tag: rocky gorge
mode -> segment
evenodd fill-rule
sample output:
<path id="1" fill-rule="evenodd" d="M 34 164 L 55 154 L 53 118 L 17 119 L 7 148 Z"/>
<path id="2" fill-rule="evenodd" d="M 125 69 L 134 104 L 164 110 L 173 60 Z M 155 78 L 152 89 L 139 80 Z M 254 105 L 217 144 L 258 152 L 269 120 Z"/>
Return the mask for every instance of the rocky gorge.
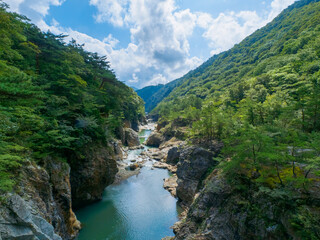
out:
<path id="1" fill-rule="evenodd" d="M 81 225 L 73 210 L 101 200 L 105 187 L 113 183 L 118 172 L 118 166 L 117 162 L 123 159 L 125 153 L 123 150 L 122 143 L 130 147 L 140 145 L 138 134 L 130 128 L 125 128 L 120 132 L 123 132 L 122 142 L 114 140 L 103 145 L 88 146 L 84 156 L 71 156 L 71 165 L 56 159 L 47 158 L 44 165 L 38 165 L 32 162 L 27 162 L 23 167 L 19 179 L 19 184 L 15 191 L 1 196 L 0 217 L 0 239 L 32 239 L 63 240 L 73 239 L 78 235 Z"/>
<path id="2" fill-rule="evenodd" d="M 220 142 L 214 141 L 204 144 L 183 141 L 173 134 L 172 138 L 168 141 L 163 140 L 160 144 L 160 148 L 151 154 L 163 157 L 154 166 L 167 169 L 173 173 L 171 177 L 164 180 L 164 188 L 177 198 L 184 210 L 180 215 L 180 220 L 172 226 L 176 237 L 162 238 L 166 240 L 192 240 L 257 239 L 257 235 L 261 239 L 298 239 L 296 229 L 293 228 L 293 221 L 296 211 L 306 211 L 309 217 L 306 221 L 315 226 L 318 220 L 317 209 L 319 209 L 320 197 L 319 193 L 320 185 L 316 184 L 308 193 L 301 189 L 295 192 L 294 196 L 287 196 L 285 191 L 270 195 L 270 190 L 259 188 L 252 183 L 248 189 L 241 188 L 228 182 L 219 165 L 219 154 L 224 145 Z M 164 139 L 169 128 L 164 126 L 158 126 L 157 139 Z M 175 132 L 184 131 L 177 129 L 182 126 L 171 125 Z M 295 199 L 290 201 L 289 197 Z"/>
<path id="3" fill-rule="evenodd" d="M 151 124 L 141 127 L 140 136 L 132 130 L 124 130 L 125 147 L 120 140 L 111 142 L 105 147 L 88 148 L 86 157 L 81 160 L 82 164 L 75 168 L 65 163 L 57 162 L 52 159 L 46 161 L 46 165 L 42 167 L 30 163 L 25 166 L 19 188 L 19 192 L 7 195 L 1 208 L 0 230 L 2 239 L 74 239 L 78 234 L 81 228 L 81 224 L 73 210 L 100 201 L 99 208 L 103 208 L 106 197 L 104 191 L 105 187 L 113 183 L 112 192 L 120 186 L 124 189 L 117 191 L 117 201 L 122 202 L 119 198 L 124 190 L 127 183 L 130 184 L 137 179 L 144 185 L 146 179 L 138 177 L 149 175 L 150 181 L 159 176 L 155 169 L 166 169 L 171 173 L 162 180 L 162 187 L 168 191 L 177 200 L 183 211 L 179 213 L 179 218 L 172 222 L 172 226 L 175 236 L 163 238 L 172 240 L 199 239 L 207 240 L 216 239 L 255 239 L 255 236 L 260 236 L 264 239 L 290 239 L 296 237 L 289 220 L 293 214 L 286 209 L 293 207 L 300 209 L 318 208 L 319 204 L 319 192 L 315 187 L 311 196 L 307 196 L 302 192 L 297 192 L 295 198 L 299 199 L 299 205 L 291 206 L 289 202 L 281 208 L 276 205 L 277 197 L 272 198 L 267 193 L 259 192 L 254 186 L 245 192 L 227 182 L 220 170 L 218 156 L 223 146 L 221 142 L 214 141 L 209 144 L 203 144 L 188 142 L 180 135 L 184 130 L 184 126 L 171 124 L 172 138 L 168 137 L 168 126 L 161 127 Z M 94 231 L 94 224 L 90 230 L 86 229 L 79 239 L 85 239 Z M 128 239 L 139 239 L 139 235 L 128 235 Z M 80 209 L 80 216 L 87 213 Z M 151 147 L 141 146 L 143 142 Z M 137 212 L 133 211 L 131 216 L 136 216 Z M 129 195 L 134 198 L 135 193 L 140 195 L 136 192 Z M 162 220 L 168 219 L 166 214 Z M 128 206 L 133 206 L 129 200 Z M 310 221 L 314 221 L 312 215 Z"/>

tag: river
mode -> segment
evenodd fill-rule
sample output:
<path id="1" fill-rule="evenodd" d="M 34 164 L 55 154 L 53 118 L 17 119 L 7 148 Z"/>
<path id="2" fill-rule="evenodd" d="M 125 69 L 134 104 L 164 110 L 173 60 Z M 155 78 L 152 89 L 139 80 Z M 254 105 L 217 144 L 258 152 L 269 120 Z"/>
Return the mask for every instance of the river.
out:
<path id="1" fill-rule="evenodd" d="M 76 211 L 76 215 L 83 225 L 83 229 L 80 232 L 78 240 L 159 240 L 166 236 L 174 236 L 173 232 L 170 228 L 178 219 L 178 208 L 176 199 L 172 197 L 170 193 L 163 189 L 163 179 L 169 177 L 169 171 L 162 169 L 152 169 L 152 161 L 147 161 L 138 175 L 129 178 L 116 185 L 112 185 L 107 187 L 104 192 L 102 201 L 91 205 Z M 123 161 L 129 164 L 131 160 L 137 158 L 142 151 L 147 150 L 145 145 L 143 150 L 128 150 L 128 157 Z M 150 135 L 151 131 L 149 128 L 139 133 L 142 143 Z"/>

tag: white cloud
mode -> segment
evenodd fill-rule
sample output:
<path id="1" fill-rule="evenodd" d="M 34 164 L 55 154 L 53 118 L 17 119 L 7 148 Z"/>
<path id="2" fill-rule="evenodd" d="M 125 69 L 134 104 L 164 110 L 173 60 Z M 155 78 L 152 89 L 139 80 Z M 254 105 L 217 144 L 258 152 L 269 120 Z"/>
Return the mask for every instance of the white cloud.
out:
<path id="1" fill-rule="evenodd" d="M 126 9 L 125 8 L 128 2 L 127 0 L 90 0 L 90 5 L 96 6 L 98 10 L 98 14 L 94 17 L 96 17 L 97 22 L 109 22 L 116 26 L 120 26 L 120 27 L 124 25 L 124 18 L 126 13 Z"/>
<path id="2" fill-rule="evenodd" d="M 137 54 L 145 60 L 145 65 L 149 69 L 144 69 L 144 73 L 152 74 L 151 80 L 145 79 L 143 85 L 161 82 L 167 82 L 175 79 L 198 65 L 202 61 L 197 58 L 189 58 L 189 51 L 190 48 L 188 39 L 192 34 L 195 27 L 197 17 L 188 9 L 178 11 L 173 0 L 137 0 L 131 2 L 128 14 L 126 20 L 131 26 L 130 32 L 132 42 L 136 43 L 138 48 Z"/>
<path id="3" fill-rule="evenodd" d="M 105 38 L 103 39 L 103 43 L 104 42 L 111 45 L 112 48 L 115 48 L 119 42 L 119 40 L 113 37 L 112 34 L 110 34 Z"/>
<path id="4" fill-rule="evenodd" d="M 199 17 L 200 21 L 200 26 L 205 27 L 206 31 L 204 32 L 203 37 L 209 40 L 209 45 L 212 50 L 212 54 L 218 53 L 225 50 L 231 48 L 234 44 L 239 42 L 247 36 L 263 25 L 263 20 L 258 16 L 256 12 L 252 11 L 242 11 L 238 13 L 232 12 L 226 13 L 222 13 L 215 19 L 210 19 L 207 15 L 202 16 L 200 13 Z"/>
<path id="5" fill-rule="evenodd" d="M 8 4 L 9 4 L 11 10 L 15 12 L 18 12 L 19 10 L 19 5 L 23 2 L 25 1 L 23 0 L 5 0 L 4 2 Z"/>
<path id="6" fill-rule="evenodd" d="M 74 38 L 79 44 L 85 44 L 85 50 L 97 52 L 101 55 L 107 55 L 109 60 L 119 79 L 137 87 L 141 87 L 152 84 L 166 83 L 179 77 L 201 64 L 203 60 L 196 56 L 190 56 L 190 49 L 189 38 L 193 36 L 195 28 L 202 29 L 202 37 L 208 41 L 208 46 L 203 47 L 209 48 L 212 55 L 228 49 L 251 33 L 271 20 L 285 8 L 295 0 L 273 0 L 269 6 L 269 11 L 264 15 L 259 15 L 254 11 L 224 12 L 214 19 L 210 14 L 203 12 L 193 12 L 189 9 L 179 9 L 175 4 L 175 0 L 90 0 L 90 5 L 97 7 L 97 14 L 94 16 L 97 22 L 107 22 L 117 27 L 125 27 L 130 31 L 131 41 L 125 48 L 119 48 L 119 40 L 110 34 L 101 41 L 85 34 L 73 30 L 69 28 L 62 28 L 54 19 L 49 26 L 42 18 L 47 15 L 51 5 L 60 6 L 65 0 L 4 0 L 11 5 L 11 9 L 26 15 L 43 30 L 49 30 L 55 34 L 64 33 L 69 35 L 69 39 Z"/>
<path id="7" fill-rule="evenodd" d="M 297 0 L 273 0 L 271 4 L 271 12 L 270 12 L 268 17 L 268 21 L 270 21 L 276 17 L 282 10 L 286 8 L 290 5 L 294 3 Z"/>
<path id="8" fill-rule="evenodd" d="M 3 0 L 8 4 L 9 4 L 11 10 L 14 11 L 24 14 L 34 22 L 37 24 L 39 22 L 43 19 L 43 17 L 47 15 L 50 7 L 51 5 L 56 6 L 58 6 L 62 4 L 65 0 Z"/>
<path id="9" fill-rule="evenodd" d="M 151 78 L 150 82 L 148 83 L 151 85 L 165 84 L 169 82 L 168 81 L 162 74 L 158 73 L 159 74 L 154 74 Z"/>
<path id="10" fill-rule="evenodd" d="M 128 80 L 128 82 L 133 83 L 138 83 L 139 81 L 138 77 L 137 77 L 136 73 L 133 73 L 132 75 L 132 79 Z"/>
<path id="11" fill-rule="evenodd" d="M 297 0 L 274 0 L 271 2 L 270 9 L 271 9 L 266 16 L 260 16 L 254 11 L 248 11 L 232 12 L 220 13 L 218 17 L 214 19 L 212 16 L 207 13 L 197 12 L 197 25 L 205 30 L 203 37 L 209 41 L 209 46 L 211 49 L 211 54 L 217 54 L 221 52 L 229 49 L 235 44 L 239 42 L 259 28 L 263 26 L 272 20 L 284 9 L 296 1 Z"/>

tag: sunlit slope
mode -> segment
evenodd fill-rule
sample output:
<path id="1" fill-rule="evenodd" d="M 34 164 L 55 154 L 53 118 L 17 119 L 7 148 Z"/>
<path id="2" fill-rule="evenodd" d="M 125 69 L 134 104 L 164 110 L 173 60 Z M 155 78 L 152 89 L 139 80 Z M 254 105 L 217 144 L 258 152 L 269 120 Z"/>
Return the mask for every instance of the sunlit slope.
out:
<path id="1" fill-rule="evenodd" d="M 320 4 L 318 0 L 301 0 L 292 5 L 284 11 L 270 23 L 264 27 L 258 30 L 228 51 L 222 53 L 212 58 L 203 65 L 198 68 L 202 71 L 193 71 L 184 76 L 157 108 L 154 112 L 157 112 L 169 102 L 171 102 L 175 99 L 183 99 L 187 97 L 194 96 L 201 99 L 217 98 L 233 87 L 243 81 L 261 76 L 268 76 L 270 81 L 283 73 L 285 75 L 280 84 L 289 84 L 290 73 L 296 73 L 299 75 L 306 71 L 315 71 L 319 68 L 320 40 Z"/>

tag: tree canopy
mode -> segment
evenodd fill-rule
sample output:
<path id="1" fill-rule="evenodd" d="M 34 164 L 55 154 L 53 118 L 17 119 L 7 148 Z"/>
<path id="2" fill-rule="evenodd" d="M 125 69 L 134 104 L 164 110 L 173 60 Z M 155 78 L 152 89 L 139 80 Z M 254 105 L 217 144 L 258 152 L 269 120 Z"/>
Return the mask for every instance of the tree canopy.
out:
<path id="1" fill-rule="evenodd" d="M 55 35 L 50 32 L 42 32 L 25 17 L 14 13 L 7 12 L 7 5 L 0 1 L 0 142 L 0 190 L 10 190 L 15 182 L 19 168 L 24 161 L 36 161 L 42 165 L 48 156 L 67 161 L 70 154 L 81 155 L 84 146 L 95 143 L 103 143 L 116 136 L 116 129 L 121 126 L 124 119 L 131 121 L 137 121 L 144 113 L 143 101 L 133 90 L 117 80 L 106 57 L 93 53 L 85 51 L 82 45 L 77 44 L 74 40 L 66 44 L 66 35 Z"/>

